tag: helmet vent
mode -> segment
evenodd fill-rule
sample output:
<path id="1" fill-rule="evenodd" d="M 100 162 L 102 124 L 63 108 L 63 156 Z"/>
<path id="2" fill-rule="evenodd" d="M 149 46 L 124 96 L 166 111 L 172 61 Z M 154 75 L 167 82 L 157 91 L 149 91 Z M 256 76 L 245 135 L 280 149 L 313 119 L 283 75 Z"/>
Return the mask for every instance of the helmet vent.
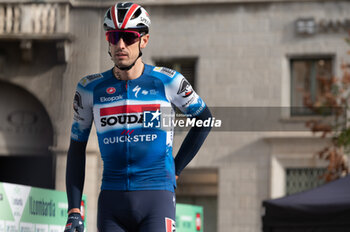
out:
<path id="1" fill-rule="evenodd" d="M 133 15 L 131 19 L 135 19 L 135 18 L 139 17 L 142 12 L 140 8 L 139 7 Z"/>
<path id="2" fill-rule="evenodd" d="M 110 10 L 108 10 L 107 13 L 107 18 L 111 20 L 112 18 L 111 17 Z"/>
<path id="3" fill-rule="evenodd" d="M 131 2 L 121 2 L 123 3 L 118 3 L 117 6 L 118 9 L 122 9 L 123 8 L 127 9 L 128 8 L 132 5 L 134 4 Z"/>
<path id="4" fill-rule="evenodd" d="M 147 34 L 149 31 L 148 27 L 144 24 L 142 23 L 138 23 L 137 25 L 139 33 L 140 32 L 145 32 Z"/>
<path id="5" fill-rule="evenodd" d="M 121 23 L 122 23 L 127 12 L 127 9 L 119 9 L 118 12 L 118 22 Z"/>

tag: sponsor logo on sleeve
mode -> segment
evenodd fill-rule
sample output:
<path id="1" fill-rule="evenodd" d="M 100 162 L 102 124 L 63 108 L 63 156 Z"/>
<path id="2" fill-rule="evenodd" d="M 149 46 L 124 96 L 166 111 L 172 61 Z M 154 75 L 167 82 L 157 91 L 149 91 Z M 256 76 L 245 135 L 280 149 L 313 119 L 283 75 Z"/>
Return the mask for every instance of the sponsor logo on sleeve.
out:
<path id="1" fill-rule="evenodd" d="M 162 67 L 156 67 L 155 66 L 154 71 L 162 73 L 172 78 L 173 77 L 175 76 L 176 72 L 177 71 L 168 68 Z"/>
<path id="2" fill-rule="evenodd" d="M 184 78 L 183 78 L 180 84 L 177 94 L 183 96 L 181 97 L 186 98 L 192 95 L 194 91 L 193 90 L 191 86 L 188 81 Z"/>
<path id="3" fill-rule="evenodd" d="M 90 75 L 83 78 L 80 82 L 80 84 L 84 87 L 86 86 L 93 81 L 99 79 L 103 77 L 103 75 L 101 74 L 92 74 L 94 75 Z"/>
<path id="4" fill-rule="evenodd" d="M 79 115 L 79 108 L 82 109 L 83 109 L 82 103 L 82 99 L 80 94 L 77 90 L 74 97 L 73 107 L 74 111 Z"/>
<path id="5" fill-rule="evenodd" d="M 74 115 L 74 120 L 79 121 L 84 121 L 84 118 L 80 117 L 79 110 L 82 109 L 83 109 L 82 102 L 82 98 L 79 92 L 77 90 L 74 97 L 73 108 L 75 112 Z"/>

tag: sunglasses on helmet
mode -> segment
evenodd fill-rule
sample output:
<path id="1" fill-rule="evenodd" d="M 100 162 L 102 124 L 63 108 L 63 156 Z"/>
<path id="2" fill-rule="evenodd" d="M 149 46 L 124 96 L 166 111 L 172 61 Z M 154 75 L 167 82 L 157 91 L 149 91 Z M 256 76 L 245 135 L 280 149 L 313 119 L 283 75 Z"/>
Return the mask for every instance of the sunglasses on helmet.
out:
<path id="1" fill-rule="evenodd" d="M 111 43 L 111 44 L 116 45 L 121 38 L 122 38 L 125 44 L 129 46 L 130 45 L 138 41 L 139 39 L 142 35 L 139 33 L 135 31 L 127 30 L 112 30 L 106 32 L 106 40 Z"/>

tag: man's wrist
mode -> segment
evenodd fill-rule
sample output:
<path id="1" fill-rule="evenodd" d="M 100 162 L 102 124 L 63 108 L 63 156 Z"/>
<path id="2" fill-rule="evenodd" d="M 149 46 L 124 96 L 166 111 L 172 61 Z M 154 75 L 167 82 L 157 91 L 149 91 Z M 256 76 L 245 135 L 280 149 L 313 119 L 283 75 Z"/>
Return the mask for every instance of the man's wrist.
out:
<path id="1" fill-rule="evenodd" d="M 78 208 L 73 208 L 68 211 L 68 215 L 72 213 L 77 213 L 81 214 L 80 209 Z"/>

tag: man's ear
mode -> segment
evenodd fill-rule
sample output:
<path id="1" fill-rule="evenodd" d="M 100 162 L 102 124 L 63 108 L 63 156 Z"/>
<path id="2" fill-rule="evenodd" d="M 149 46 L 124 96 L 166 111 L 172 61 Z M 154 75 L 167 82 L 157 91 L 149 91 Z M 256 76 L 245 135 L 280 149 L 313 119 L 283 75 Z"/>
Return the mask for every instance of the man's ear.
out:
<path id="1" fill-rule="evenodd" d="M 140 48 L 142 49 L 146 47 L 148 43 L 149 39 L 149 34 L 147 34 L 141 37 L 141 41 Z"/>

